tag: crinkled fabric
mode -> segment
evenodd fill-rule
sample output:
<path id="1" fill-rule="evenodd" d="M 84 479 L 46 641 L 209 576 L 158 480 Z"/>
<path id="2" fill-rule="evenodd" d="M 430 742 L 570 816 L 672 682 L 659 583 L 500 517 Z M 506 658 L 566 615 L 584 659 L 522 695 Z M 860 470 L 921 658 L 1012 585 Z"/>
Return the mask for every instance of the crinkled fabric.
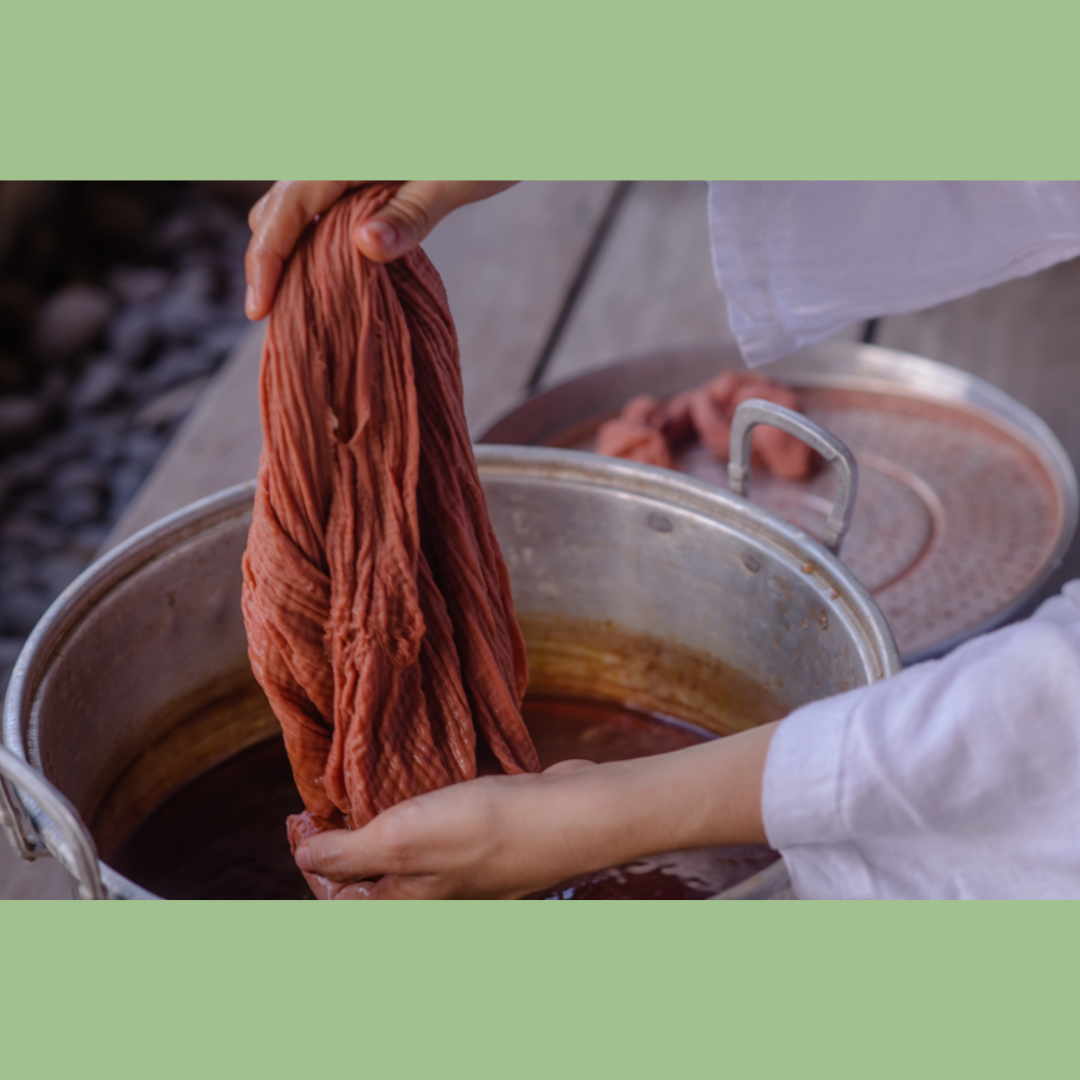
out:
<path id="1" fill-rule="evenodd" d="M 792 391 L 758 373 L 728 371 L 700 387 L 677 394 L 663 405 L 648 394 L 638 395 L 627 402 L 619 416 L 599 425 L 595 447 L 596 453 L 668 468 L 675 468 L 674 456 L 696 438 L 719 460 L 728 461 L 733 416 L 738 406 L 748 399 L 758 398 L 774 402 L 799 412 L 799 401 Z M 759 425 L 752 433 L 752 468 L 764 469 L 782 478 L 796 480 L 806 478 L 812 470 L 813 458 L 810 448 L 798 438 L 770 425 Z"/>
<path id="2" fill-rule="evenodd" d="M 366 261 L 352 240 L 357 227 L 391 196 L 394 186 L 380 183 L 338 203 L 302 238 L 284 273 L 268 326 L 261 371 L 262 449 L 253 521 L 244 562 L 243 607 L 253 670 L 279 719 L 305 813 L 288 819 L 291 846 L 322 830 L 359 827 L 400 800 L 476 776 L 478 756 L 492 756 L 506 773 L 538 770 L 537 757 L 519 712 L 528 675 L 523 640 L 514 616 L 508 576 L 490 524 L 466 426 L 455 332 L 439 275 L 420 249 L 386 266 Z"/>

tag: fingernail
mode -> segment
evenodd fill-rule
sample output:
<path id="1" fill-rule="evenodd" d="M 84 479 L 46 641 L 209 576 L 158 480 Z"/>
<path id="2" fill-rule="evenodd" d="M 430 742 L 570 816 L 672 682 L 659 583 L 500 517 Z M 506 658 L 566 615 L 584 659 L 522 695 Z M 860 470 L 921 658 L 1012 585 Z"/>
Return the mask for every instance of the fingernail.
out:
<path id="1" fill-rule="evenodd" d="M 383 220 L 376 219 L 366 224 L 362 230 L 369 242 L 375 244 L 383 254 L 389 255 L 394 253 L 398 244 L 398 233 L 394 226 Z"/>
<path id="2" fill-rule="evenodd" d="M 295 856 L 295 860 L 299 868 L 305 872 L 313 872 L 313 864 L 308 846 L 304 845 L 297 849 Z"/>
<path id="3" fill-rule="evenodd" d="M 249 318 L 254 318 L 255 304 L 255 292 L 252 285 L 248 284 L 246 289 L 245 298 L 245 312 Z"/>

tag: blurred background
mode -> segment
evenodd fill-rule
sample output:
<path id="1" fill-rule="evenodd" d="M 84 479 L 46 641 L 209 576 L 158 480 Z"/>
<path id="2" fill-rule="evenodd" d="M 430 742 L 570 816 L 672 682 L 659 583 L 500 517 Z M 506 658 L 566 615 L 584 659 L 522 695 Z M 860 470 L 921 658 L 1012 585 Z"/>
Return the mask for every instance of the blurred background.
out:
<path id="1" fill-rule="evenodd" d="M 0 692 L 23 641 L 51 600 L 87 565 L 222 361 L 245 330 L 243 258 L 248 239 L 247 211 L 269 182 L 140 183 L 0 182 Z"/>

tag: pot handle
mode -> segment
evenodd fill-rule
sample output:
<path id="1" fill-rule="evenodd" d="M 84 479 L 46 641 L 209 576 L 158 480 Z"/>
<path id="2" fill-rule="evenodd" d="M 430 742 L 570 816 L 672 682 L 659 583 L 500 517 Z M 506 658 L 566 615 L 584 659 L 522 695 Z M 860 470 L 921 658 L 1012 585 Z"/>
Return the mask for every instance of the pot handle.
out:
<path id="1" fill-rule="evenodd" d="M 0 823 L 16 851 L 27 860 L 50 854 L 56 857 L 78 884 L 79 895 L 84 899 L 107 899 L 107 892 L 101 880 L 98 858 L 94 842 L 76 809 L 55 787 L 19 757 L 0 744 Z"/>
<path id="2" fill-rule="evenodd" d="M 759 424 L 766 424 L 779 428 L 801 440 L 823 456 L 836 470 L 838 482 L 836 498 L 826 523 L 825 547 L 838 556 L 842 540 L 850 528 L 858 484 L 858 471 L 854 455 L 838 438 L 804 415 L 763 399 L 748 399 L 736 408 L 732 423 L 728 472 L 731 491 L 741 496 L 746 495 L 750 477 L 751 435 L 753 428 Z"/>

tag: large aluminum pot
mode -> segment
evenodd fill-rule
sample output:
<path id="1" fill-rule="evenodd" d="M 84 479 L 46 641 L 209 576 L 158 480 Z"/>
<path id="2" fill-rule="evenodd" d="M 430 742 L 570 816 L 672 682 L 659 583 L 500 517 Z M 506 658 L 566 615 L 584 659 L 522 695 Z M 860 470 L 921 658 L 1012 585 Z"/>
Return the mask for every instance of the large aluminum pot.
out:
<path id="1" fill-rule="evenodd" d="M 530 447 L 479 446 L 475 451 L 495 530 L 508 565 L 536 690 L 614 699 L 682 718 L 724 733 L 753 722 L 753 708 L 733 700 L 755 685 L 786 709 L 886 677 L 900 669 L 889 627 L 864 589 L 823 545 L 743 498 L 661 469 L 574 452 Z M 92 566 L 59 597 L 32 634 L 14 670 L 5 704 L 0 816 L 16 846 L 28 857 L 48 851 L 62 860 L 84 897 L 150 898 L 154 895 L 109 867 L 109 858 L 157 805 L 207 769 L 273 734 L 276 728 L 250 672 L 241 609 L 241 560 L 250 521 L 254 486 L 250 482 L 201 501 L 145 529 Z M 786 884 L 782 862 L 734 891 L 737 896 L 774 894 Z"/>

